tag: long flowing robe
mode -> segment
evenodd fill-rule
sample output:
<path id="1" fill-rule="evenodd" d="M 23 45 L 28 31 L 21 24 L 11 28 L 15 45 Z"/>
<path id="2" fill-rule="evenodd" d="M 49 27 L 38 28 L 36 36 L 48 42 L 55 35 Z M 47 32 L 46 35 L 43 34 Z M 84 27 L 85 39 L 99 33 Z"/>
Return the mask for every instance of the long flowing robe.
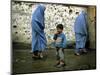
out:
<path id="1" fill-rule="evenodd" d="M 46 47 L 46 43 L 47 43 L 44 31 L 45 26 L 44 21 L 44 15 L 45 7 L 42 5 L 38 5 L 38 6 L 32 15 L 32 49 L 33 53 L 35 51 L 41 51 L 45 49 Z"/>
<path id="2" fill-rule="evenodd" d="M 86 13 L 82 11 L 81 13 L 76 19 L 74 27 L 75 34 L 76 42 L 76 49 L 78 52 L 80 48 L 81 49 L 85 48 L 85 46 L 87 39 L 87 17 Z"/>

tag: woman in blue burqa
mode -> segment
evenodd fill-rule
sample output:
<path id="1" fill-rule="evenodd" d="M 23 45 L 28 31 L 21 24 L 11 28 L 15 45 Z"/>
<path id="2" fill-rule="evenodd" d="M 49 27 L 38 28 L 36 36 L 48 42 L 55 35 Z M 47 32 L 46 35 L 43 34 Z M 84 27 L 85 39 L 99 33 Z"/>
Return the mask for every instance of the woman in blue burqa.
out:
<path id="1" fill-rule="evenodd" d="M 45 26 L 44 21 L 44 13 L 45 9 L 44 5 L 40 5 L 42 4 L 38 5 L 38 7 L 37 7 L 32 15 L 32 50 L 33 56 L 31 57 L 38 57 L 43 58 L 43 54 L 41 53 L 45 50 L 46 46 L 46 42 L 47 43 L 44 31 Z"/>
<path id="2" fill-rule="evenodd" d="M 74 27 L 75 34 L 76 44 L 76 48 L 75 53 L 76 55 L 80 55 L 81 52 L 85 52 L 86 53 L 87 52 L 85 47 L 87 39 L 87 15 L 83 10 L 78 16 L 76 19 Z"/>

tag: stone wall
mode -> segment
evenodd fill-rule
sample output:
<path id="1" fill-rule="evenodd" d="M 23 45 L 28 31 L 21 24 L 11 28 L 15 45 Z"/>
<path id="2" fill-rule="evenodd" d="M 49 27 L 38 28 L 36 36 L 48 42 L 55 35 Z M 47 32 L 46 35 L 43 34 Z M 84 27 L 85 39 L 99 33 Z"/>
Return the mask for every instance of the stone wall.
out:
<path id="1" fill-rule="evenodd" d="M 91 6 L 93 7 L 88 7 L 88 27 L 89 41 L 89 47 L 92 48 L 96 48 L 96 7 Z"/>
<path id="2" fill-rule="evenodd" d="M 56 25 L 60 23 L 64 25 L 64 32 L 66 36 L 67 40 L 67 41 L 71 42 L 75 42 L 74 30 L 73 25 L 74 27 L 74 23 L 78 13 L 80 13 L 83 9 L 83 11 L 87 12 L 87 8 L 86 7 L 72 6 L 68 5 L 54 4 L 43 4 L 46 6 L 45 15 L 45 30 L 46 36 L 48 43 L 48 45 L 52 43 L 51 42 L 54 40 L 52 39 L 53 37 L 54 32 L 56 32 Z M 32 32 L 31 27 L 31 20 L 32 10 L 34 13 L 34 9 L 38 3 L 34 3 L 20 2 L 12 2 L 12 26 L 11 24 L 12 28 L 12 38 L 13 42 L 31 43 L 31 37 L 32 39 L 31 30 Z"/>

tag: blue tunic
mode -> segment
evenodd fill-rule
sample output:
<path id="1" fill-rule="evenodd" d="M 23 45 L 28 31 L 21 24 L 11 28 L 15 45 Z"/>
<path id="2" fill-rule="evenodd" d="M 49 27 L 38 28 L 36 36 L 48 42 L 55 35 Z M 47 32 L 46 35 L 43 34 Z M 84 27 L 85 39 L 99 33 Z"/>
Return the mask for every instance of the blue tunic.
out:
<path id="1" fill-rule="evenodd" d="M 39 5 L 32 15 L 32 50 L 33 52 L 39 50 L 37 51 L 41 51 L 45 49 L 46 47 L 46 43 L 47 43 L 44 31 L 45 26 L 44 21 L 44 15 L 45 7 L 41 5 Z"/>
<path id="2" fill-rule="evenodd" d="M 64 33 L 62 33 L 54 35 L 54 38 L 53 38 L 55 41 L 55 47 L 66 48 L 67 43 L 66 36 L 65 37 Z M 55 38 L 56 38 L 56 39 L 55 40 Z"/>
<path id="3" fill-rule="evenodd" d="M 75 34 L 76 42 L 76 48 L 77 52 L 78 52 L 80 48 L 85 48 L 85 46 L 87 38 L 87 17 L 86 13 L 82 11 L 81 13 L 76 19 L 74 27 Z"/>
<path id="4" fill-rule="evenodd" d="M 87 34 L 87 17 L 86 13 L 82 11 L 81 13 L 76 19 L 74 27 L 75 33 L 86 34 Z"/>

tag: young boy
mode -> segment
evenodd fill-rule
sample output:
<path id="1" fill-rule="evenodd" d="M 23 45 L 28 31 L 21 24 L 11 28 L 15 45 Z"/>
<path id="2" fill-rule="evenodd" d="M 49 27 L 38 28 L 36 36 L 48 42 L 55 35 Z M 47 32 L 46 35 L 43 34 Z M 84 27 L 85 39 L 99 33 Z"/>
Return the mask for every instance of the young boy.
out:
<path id="1" fill-rule="evenodd" d="M 53 38 L 55 43 L 56 51 L 57 58 L 57 62 L 55 66 L 58 67 L 64 67 L 65 66 L 64 57 L 64 49 L 66 46 L 66 38 L 63 32 L 63 25 L 62 24 L 58 24 L 56 28 L 57 28 L 57 31 L 55 35 L 54 33 L 54 38 Z"/>

